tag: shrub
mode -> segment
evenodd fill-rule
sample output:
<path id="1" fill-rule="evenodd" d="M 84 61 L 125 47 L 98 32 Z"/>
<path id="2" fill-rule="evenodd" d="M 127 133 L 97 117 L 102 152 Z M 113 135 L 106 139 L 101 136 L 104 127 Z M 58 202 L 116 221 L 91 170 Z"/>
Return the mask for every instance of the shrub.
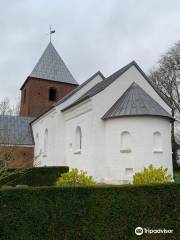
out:
<path id="1" fill-rule="evenodd" d="M 87 175 L 87 172 L 85 172 L 82 170 L 79 171 L 76 167 L 74 170 L 73 168 L 70 172 L 62 174 L 61 177 L 58 178 L 55 184 L 57 186 L 92 186 L 96 184 L 92 177 Z"/>
<path id="2" fill-rule="evenodd" d="M 27 169 L 20 171 L 15 170 L 17 169 L 9 169 L 8 172 L 11 173 L 6 178 L 2 179 L 0 179 L 0 186 L 5 185 L 14 186 L 19 185 L 38 186 L 49 186 L 54 185 L 54 183 L 57 179 L 59 177 L 64 173 L 69 171 L 69 168 L 65 166 L 59 166 L 55 167 L 36 167 Z"/>
<path id="3" fill-rule="evenodd" d="M 153 167 L 153 165 L 148 166 L 150 167 L 145 167 L 143 172 L 135 173 L 133 177 L 133 184 L 143 184 L 160 183 L 164 183 L 173 181 L 171 176 L 167 174 L 167 168 L 162 168 L 164 167 L 157 168 Z"/>
<path id="4" fill-rule="evenodd" d="M 22 175 L 26 170 L 24 169 L 14 169 L 13 171 L 9 171 L 6 167 L 1 167 L 0 170 L 0 186 L 3 185 L 8 184 L 10 179 L 14 179 L 18 176 Z"/>
<path id="5" fill-rule="evenodd" d="M 179 185 L 173 184 L 164 184 L 153 186 L 146 185 L 144 186 L 136 186 L 132 185 L 126 186 L 80 187 L 76 188 L 72 187 L 64 187 L 62 188 L 52 187 L 0 190 L 0 240 L 64 240 L 124 240 L 147 239 L 165 240 L 166 239 L 179 239 L 180 229 L 178 224 L 180 195 Z M 134 231 L 137 226 L 146 227 L 152 229 L 165 228 L 174 230 L 173 234 L 145 234 L 139 237 L 135 235 Z"/>
<path id="6" fill-rule="evenodd" d="M 174 179 L 175 183 L 180 184 L 180 170 L 179 172 L 175 172 L 174 175 Z"/>

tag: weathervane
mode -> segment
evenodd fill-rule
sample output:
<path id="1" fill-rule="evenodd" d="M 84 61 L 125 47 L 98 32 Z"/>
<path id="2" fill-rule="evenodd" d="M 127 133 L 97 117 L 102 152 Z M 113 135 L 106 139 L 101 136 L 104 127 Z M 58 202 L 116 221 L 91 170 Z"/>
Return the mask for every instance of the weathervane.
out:
<path id="1" fill-rule="evenodd" d="M 49 32 L 50 33 L 46 34 L 50 36 L 50 43 L 51 41 L 51 35 L 55 33 L 55 31 L 52 27 L 52 25 L 50 25 L 49 28 Z"/>

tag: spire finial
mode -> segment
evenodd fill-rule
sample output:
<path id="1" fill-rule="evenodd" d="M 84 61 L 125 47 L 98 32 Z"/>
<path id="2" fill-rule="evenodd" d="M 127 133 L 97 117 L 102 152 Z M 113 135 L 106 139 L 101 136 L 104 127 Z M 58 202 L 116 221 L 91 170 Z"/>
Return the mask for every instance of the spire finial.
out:
<path id="1" fill-rule="evenodd" d="M 54 28 L 53 28 L 51 24 L 49 27 L 49 34 L 48 34 L 50 37 L 50 43 L 51 41 L 51 34 L 54 34 L 55 32 Z"/>

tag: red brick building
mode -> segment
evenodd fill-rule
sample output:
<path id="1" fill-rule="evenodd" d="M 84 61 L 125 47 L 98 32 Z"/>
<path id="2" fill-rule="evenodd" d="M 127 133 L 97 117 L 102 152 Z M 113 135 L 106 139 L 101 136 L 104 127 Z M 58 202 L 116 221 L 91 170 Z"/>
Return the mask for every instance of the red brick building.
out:
<path id="1" fill-rule="evenodd" d="M 0 152 L 0 161 L 4 157 L 3 155 L 5 151 L 2 148 L 8 151 L 9 147 L 13 148 L 13 160 L 9 164 L 10 167 L 29 167 L 33 166 L 34 146 L 34 142 L 30 124 L 31 121 L 52 107 L 55 103 L 66 95 L 76 87 L 79 85 L 75 80 L 70 72 L 54 47 L 50 41 L 44 52 L 31 73 L 27 78 L 23 84 L 21 88 L 21 97 L 20 116 L 1 116 L 0 120 L 0 124 L 5 127 L 1 127 L 8 130 L 6 131 L 1 131 L 2 136 L 0 136 L 1 151 Z M 7 131 L 11 139 L 5 141 L 6 135 Z"/>

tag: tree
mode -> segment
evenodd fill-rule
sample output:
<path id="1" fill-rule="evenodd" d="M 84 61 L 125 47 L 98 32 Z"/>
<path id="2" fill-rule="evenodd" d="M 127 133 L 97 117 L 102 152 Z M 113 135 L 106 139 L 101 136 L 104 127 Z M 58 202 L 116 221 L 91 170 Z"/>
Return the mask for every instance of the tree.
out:
<path id="1" fill-rule="evenodd" d="M 179 125 L 180 121 L 180 67 L 180 40 L 163 55 L 161 57 L 159 61 L 157 66 L 153 68 L 150 72 L 150 79 L 153 83 L 158 89 L 166 100 L 172 107 L 172 114 L 176 121 L 172 123 L 172 137 L 173 157 L 173 169 L 175 170 L 178 168 L 177 163 L 177 159 L 176 152 L 179 147 L 178 143 L 176 142 L 180 140 L 180 133 L 178 125 Z"/>
<path id="2" fill-rule="evenodd" d="M 14 156 L 14 151 L 15 147 L 11 144 L 10 145 L 11 134 L 9 131 L 8 126 L 3 126 L 3 129 L 0 129 L 0 143 L 1 141 L 0 150 L 0 154 L 1 168 L 2 166 L 6 168 L 7 167 L 9 162 L 13 160 Z M 19 115 L 19 105 L 20 107 L 19 100 L 17 103 L 13 104 L 11 104 L 10 99 L 7 97 L 6 97 L 0 101 L 0 114 L 1 116 L 10 115 Z M 18 138 L 17 141 L 18 143 Z"/>
<path id="3" fill-rule="evenodd" d="M 20 104 L 21 106 L 20 102 L 20 98 L 18 98 L 14 104 L 12 106 L 12 114 L 18 116 L 19 116 L 20 112 Z"/>
<path id="4" fill-rule="evenodd" d="M 10 140 L 11 138 L 11 133 L 9 130 L 7 125 L 6 125 L 1 129 L 0 130 L 0 186 L 1 184 L 1 183 L 5 184 L 10 180 L 8 180 L 10 176 L 17 175 L 17 173 L 22 173 L 25 171 L 22 169 L 18 169 L 13 171 L 9 171 L 8 168 L 9 163 L 12 161 L 13 161 L 15 153 L 15 146 L 11 144 Z M 19 105 L 20 107 L 19 101 L 15 104 L 11 104 L 10 99 L 7 97 L 6 97 L 0 101 L 0 114 L 1 116 L 10 115 L 19 115 Z M 22 141 L 22 139 L 17 140 L 17 142 Z"/>
<path id="5" fill-rule="evenodd" d="M 1 100 L 0 105 L 0 115 L 12 115 L 12 109 L 10 105 L 10 101 L 8 97 L 5 97 L 5 98 Z"/>
<path id="6" fill-rule="evenodd" d="M 10 99 L 7 97 L 3 98 L 0 102 L 0 115 L 19 115 L 20 109 L 20 101 L 18 98 L 18 100 L 15 104 L 11 104 Z"/>

